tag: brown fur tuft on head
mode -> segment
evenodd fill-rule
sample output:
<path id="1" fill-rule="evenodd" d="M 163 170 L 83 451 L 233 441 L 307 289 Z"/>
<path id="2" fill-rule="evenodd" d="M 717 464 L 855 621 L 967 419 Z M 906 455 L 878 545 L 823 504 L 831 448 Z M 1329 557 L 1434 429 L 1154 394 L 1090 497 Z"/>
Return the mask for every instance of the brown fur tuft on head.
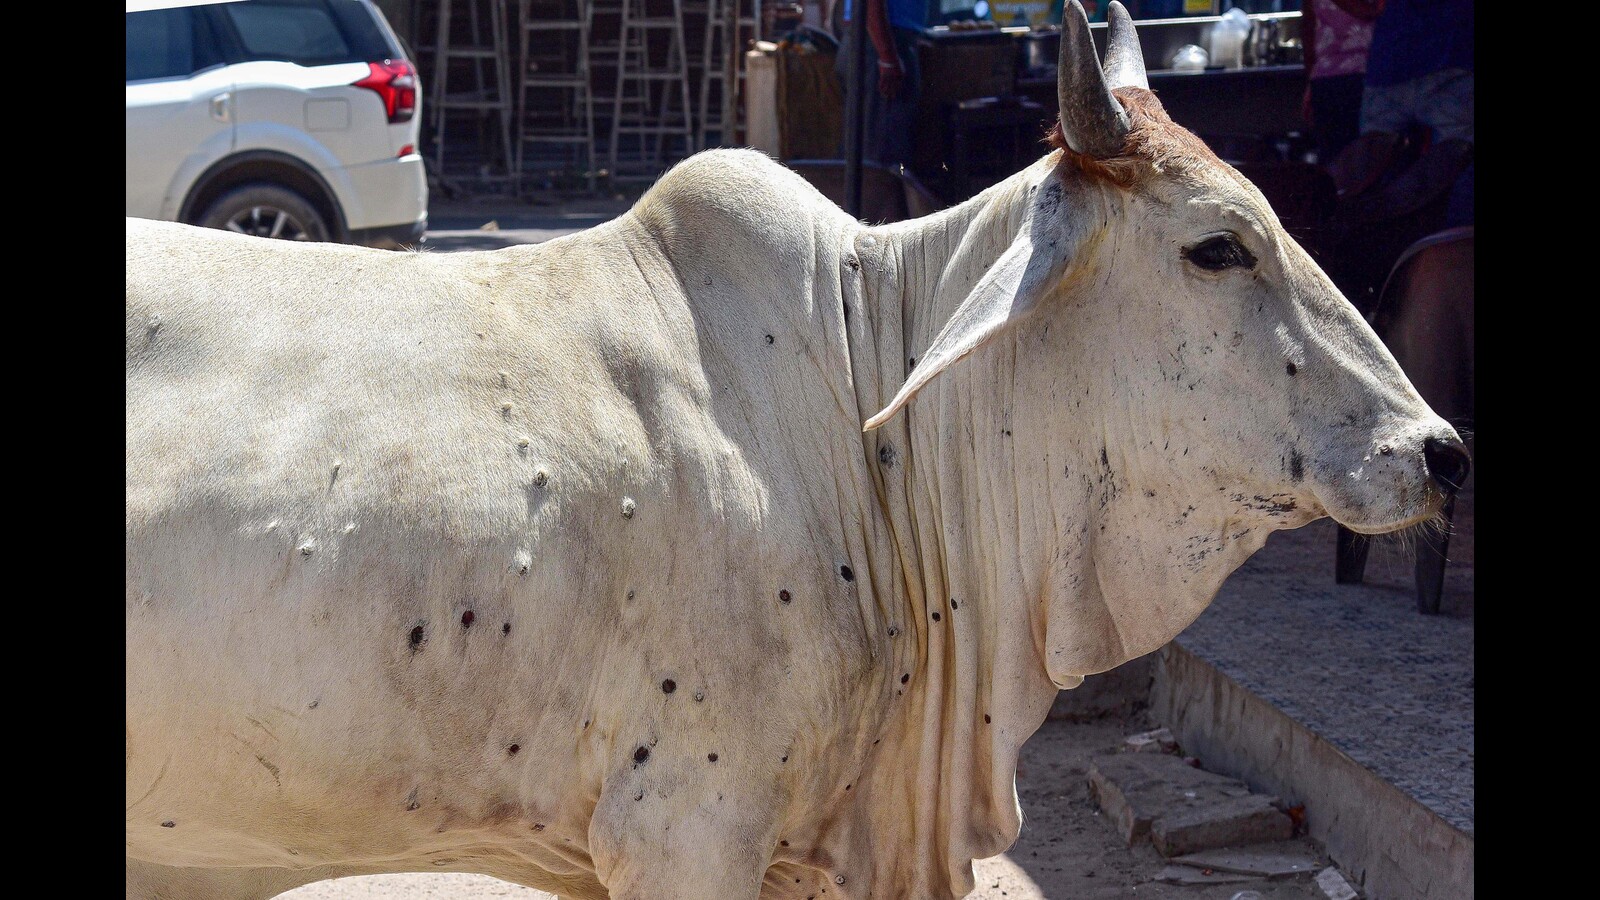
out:
<path id="1" fill-rule="evenodd" d="M 1197 137 L 1171 120 L 1153 92 L 1142 88 L 1122 87 L 1111 92 L 1122 104 L 1130 120 L 1130 127 L 1121 155 L 1103 159 L 1076 152 L 1067 144 L 1058 119 L 1045 139 L 1051 146 L 1062 151 L 1064 160 L 1086 174 L 1128 189 L 1160 171 L 1189 169 L 1224 163 Z"/>

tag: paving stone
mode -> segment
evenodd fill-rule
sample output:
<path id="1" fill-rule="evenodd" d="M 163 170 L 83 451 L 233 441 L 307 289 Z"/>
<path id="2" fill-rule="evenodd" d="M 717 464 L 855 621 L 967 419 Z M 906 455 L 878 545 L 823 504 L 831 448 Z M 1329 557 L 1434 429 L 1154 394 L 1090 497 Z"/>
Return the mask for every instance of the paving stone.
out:
<path id="1" fill-rule="evenodd" d="M 1093 758 L 1088 778 L 1090 793 L 1115 829 L 1130 846 L 1148 840 L 1152 821 L 1180 805 L 1198 801 L 1248 795 L 1248 789 L 1237 781 L 1185 765 L 1178 758 L 1163 754 L 1121 754 Z"/>
<path id="2" fill-rule="evenodd" d="M 1214 870 L 1209 874 L 1204 870 L 1184 865 L 1168 865 L 1157 875 L 1156 880 L 1164 883 L 1184 885 L 1242 884 L 1260 880 L 1258 877 Z"/>
<path id="3" fill-rule="evenodd" d="M 1246 795 L 1183 807 L 1156 818 L 1151 825 L 1151 841 L 1159 853 L 1169 857 L 1225 846 L 1286 840 L 1293 836 L 1293 821 L 1275 806 L 1276 798 L 1260 795 Z"/>
<path id="4" fill-rule="evenodd" d="M 1173 862 L 1193 866 L 1198 868 L 1275 878 L 1314 873 L 1320 864 L 1317 860 L 1303 854 L 1286 852 L 1267 846 L 1204 851 L 1175 858 Z"/>
<path id="5" fill-rule="evenodd" d="M 1136 753 L 1097 757 L 1090 763 L 1089 791 L 1113 826 L 1130 846 L 1149 839 L 1163 855 L 1170 856 L 1229 846 L 1239 846 L 1283 840 L 1292 835 L 1292 821 L 1275 807 L 1276 798 L 1251 794 L 1248 787 L 1233 779 L 1192 767 L 1173 755 Z"/>
<path id="6" fill-rule="evenodd" d="M 1127 752 L 1158 753 L 1177 753 L 1178 745 L 1171 731 L 1167 727 L 1157 729 L 1128 736 L 1123 743 L 1123 750 Z"/>
<path id="7" fill-rule="evenodd" d="M 1355 900 L 1359 895 L 1347 882 L 1337 868 L 1331 866 L 1318 873 L 1315 880 L 1317 885 L 1330 900 Z"/>

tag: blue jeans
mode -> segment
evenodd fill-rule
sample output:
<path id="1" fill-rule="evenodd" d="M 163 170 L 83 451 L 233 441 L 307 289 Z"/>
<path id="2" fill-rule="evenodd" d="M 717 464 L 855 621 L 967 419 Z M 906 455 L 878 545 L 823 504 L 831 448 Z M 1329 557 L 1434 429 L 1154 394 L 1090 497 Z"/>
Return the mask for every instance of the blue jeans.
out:
<path id="1" fill-rule="evenodd" d="M 1418 78 L 1392 85 L 1382 86 L 1367 85 L 1364 92 L 1361 114 L 1363 132 L 1378 130 L 1398 133 L 1414 124 L 1428 126 L 1435 141 L 1459 139 L 1474 143 L 1474 78 L 1472 72 L 1461 69 L 1443 69 Z M 1444 227 L 1472 224 L 1474 220 L 1475 176 L 1474 166 L 1469 165 L 1453 186 L 1447 205 Z"/>
<path id="2" fill-rule="evenodd" d="M 1461 69 L 1445 69 L 1393 85 L 1366 85 L 1361 109 L 1361 130 L 1400 133 L 1413 124 L 1427 125 L 1436 141 L 1459 139 L 1472 143 L 1474 139 L 1474 80 L 1472 72 Z"/>

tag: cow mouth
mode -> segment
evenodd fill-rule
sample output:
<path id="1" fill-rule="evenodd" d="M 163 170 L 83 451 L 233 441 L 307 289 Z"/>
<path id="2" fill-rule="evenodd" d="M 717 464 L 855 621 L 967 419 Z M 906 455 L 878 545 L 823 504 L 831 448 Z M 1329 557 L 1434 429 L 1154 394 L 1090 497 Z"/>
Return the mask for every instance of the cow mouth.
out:
<path id="1" fill-rule="evenodd" d="M 1330 516 L 1341 526 L 1353 532 L 1364 535 L 1373 536 L 1393 533 L 1420 526 L 1441 518 L 1447 497 L 1439 492 L 1430 490 L 1423 509 L 1413 514 L 1397 520 L 1378 523 L 1352 520 L 1337 516 Z"/>
<path id="2" fill-rule="evenodd" d="M 1338 524 L 1350 531 L 1369 536 L 1374 536 L 1392 533 L 1423 524 L 1439 516 L 1438 509 L 1430 512 L 1420 513 L 1393 523 L 1381 524 L 1372 524 L 1352 522 L 1335 519 Z"/>
<path id="3" fill-rule="evenodd" d="M 1390 454 L 1391 442 L 1380 445 L 1375 455 L 1365 457 L 1346 478 L 1327 484 L 1313 481 L 1312 490 L 1322 502 L 1322 507 L 1337 523 L 1350 531 L 1364 535 L 1380 535 L 1406 530 L 1439 519 L 1448 502 L 1460 491 L 1468 470 L 1465 454 L 1434 449 L 1430 438 L 1423 452 L 1408 462 L 1403 454 Z M 1386 463 L 1391 459 L 1400 460 L 1399 471 Z"/>

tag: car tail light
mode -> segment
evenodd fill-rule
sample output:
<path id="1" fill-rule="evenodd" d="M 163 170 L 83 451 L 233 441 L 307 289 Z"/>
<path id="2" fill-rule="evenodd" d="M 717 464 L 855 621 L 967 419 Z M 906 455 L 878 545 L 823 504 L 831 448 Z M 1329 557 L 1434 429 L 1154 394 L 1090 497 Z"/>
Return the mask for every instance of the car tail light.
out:
<path id="1" fill-rule="evenodd" d="M 370 75 L 352 84 L 356 87 L 368 89 L 377 93 L 382 100 L 390 123 L 400 123 L 408 121 L 413 117 L 416 108 L 417 86 L 416 69 L 407 61 L 402 59 L 379 62 L 369 62 Z"/>

